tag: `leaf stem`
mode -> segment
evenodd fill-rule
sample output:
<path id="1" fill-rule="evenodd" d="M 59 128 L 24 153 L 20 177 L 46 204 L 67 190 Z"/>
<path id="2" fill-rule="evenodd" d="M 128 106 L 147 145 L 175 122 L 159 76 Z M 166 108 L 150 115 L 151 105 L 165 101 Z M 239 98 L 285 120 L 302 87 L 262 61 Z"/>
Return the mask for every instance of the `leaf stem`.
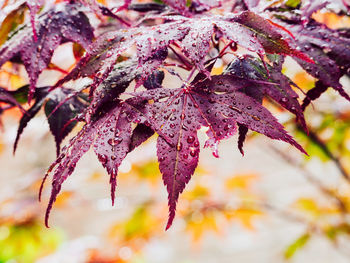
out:
<path id="1" fill-rule="evenodd" d="M 193 67 L 189 61 L 183 56 L 176 51 L 172 46 L 169 46 L 169 48 L 179 59 L 187 68 L 192 69 Z"/>

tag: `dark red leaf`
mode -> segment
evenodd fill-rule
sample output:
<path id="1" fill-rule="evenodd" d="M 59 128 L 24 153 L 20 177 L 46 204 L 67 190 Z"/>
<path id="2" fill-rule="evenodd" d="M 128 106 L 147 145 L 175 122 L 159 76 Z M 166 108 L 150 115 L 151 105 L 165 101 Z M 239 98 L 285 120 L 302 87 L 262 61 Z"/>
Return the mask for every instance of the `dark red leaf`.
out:
<path id="1" fill-rule="evenodd" d="M 39 10 L 44 4 L 44 0 L 29 0 L 31 1 L 26 1 L 27 6 L 29 7 L 30 13 L 30 19 L 32 27 L 34 40 L 37 41 L 36 24 L 36 18 L 35 20 L 36 15 Z"/>
<path id="2" fill-rule="evenodd" d="M 0 49 L 0 66 L 13 57 L 19 54 L 28 73 L 30 81 L 30 85 L 29 98 L 31 98 L 34 92 L 37 80 L 39 75 L 49 64 L 54 51 L 60 44 L 69 40 L 78 43 L 85 48 L 90 44 L 93 37 L 93 30 L 89 23 L 88 19 L 84 13 L 80 12 L 76 5 L 66 4 L 67 5 L 57 7 L 49 11 L 40 17 L 36 24 L 38 38 L 35 42 L 33 39 L 33 33 L 30 26 L 25 26 L 21 28 L 12 35 L 10 39 L 3 44 Z"/>
<path id="3" fill-rule="evenodd" d="M 304 118 L 303 111 L 298 101 L 298 97 L 297 93 L 293 90 L 292 85 L 296 86 L 290 79 L 281 72 L 281 68 L 277 68 L 269 67 L 269 75 L 266 71 L 261 61 L 258 60 L 250 56 L 246 56 L 242 59 L 238 58 L 233 60 L 226 70 L 227 74 L 232 74 L 237 76 L 243 79 L 262 80 L 270 81 L 272 84 L 263 84 L 261 83 L 253 85 L 258 89 L 259 89 L 266 95 L 270 97 L 282 106 L 282 107 L 295 114 L 298 120 L 304 129 L 306 129 L 305 119 Z"/>
<path id="4" fill-rule="evenodd" d="M 301 106 L 304 111 L 308 105 L 314 100 L 315 100 L 321 96 L 328 88 L 328 86 L 324 85 L 321 81 L 317 81 L 314 88 L 313 88 L 306 93 L 306 96 Z"/>
<path id="5" fill-rule="evenodd" d="M 18 142 L 23 131 L 31 119 L 38 113 L 41 108 L 41 107 L 45 101 L 48 94 L 49 87 L 46 87 L 42 88 L 37 88 L 34 94 L 35 101 L 34 103 L 27 111 L 22 117 L 20 120 L 19 125 L 17 132 L 16 138 L 14 144 L 13 153 L 15 153 L 18 143 Z"/>
<path id="6" fill-rule="evenodd" d="M 246 136 L 248 132 L 248 128 L 246 126 L 239 124 L 239 128 L 238 130 L 239 134 L 238 143 L 238 148 L 243 156 L 244 156 L 244 154 L 243 145 L 246 138 Z"/>
<path id="7" fill-rule="evenodd" d="M 67 100 L 61 105 L 59 104 L 73 91 L 66 89 L 60 89 L 51 93 L 49 98 L 45 104 L 45 113 L 48 119 L 50 130 L 55 139 L 57 156 L 59 155 L 60 149 L 60 145 L 63 139 L 70 133 L 77 123 L 77 121 L 73 119 L 85 108 L 86 104 L 82 102 L 82 99 L 76 96 Z"/>

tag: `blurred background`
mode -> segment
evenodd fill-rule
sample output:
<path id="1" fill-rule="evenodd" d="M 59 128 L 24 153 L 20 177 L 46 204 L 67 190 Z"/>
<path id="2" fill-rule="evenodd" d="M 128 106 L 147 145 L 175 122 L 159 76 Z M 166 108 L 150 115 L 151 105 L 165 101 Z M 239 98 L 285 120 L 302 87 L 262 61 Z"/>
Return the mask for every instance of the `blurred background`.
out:
<path id="1" fill-rule="evenodd" d="M 330 262 L 345 263 L 350 262 L 350 105 L 331 89 L 306 110 L 306 119 L 310 126 L 309 136 L 296 126 L 291 115 L 272 105 L 267 100 L 266 105 L 306 149 L 310 157 L 303 156 L 296 150 L 283 143 L 273 141 L 251 132 L 245 144 L 245 157 L 241 156 L 236 146 L 237 136 L 221 143 L 219 147 L 220 158 L 214 158 L 209 149 L 202 149 L 199 165 L 191 181 L 179 200 L 176 218 L 172 227 L 165 231 L 168 212 L 166 191 L 163 185 L 156 160 L 155 136 L 127 157 L 119 170 L 116 205 L 111 207 L 108 178 L 107 174 L 91 151 L 82 158 L 72 176 L 64 185 L 51 214 L 49 229 L 44 226 L 44 215 L 50 191 L 50 182 L 45 186 L 42 203 L 38 202 L 38 192 L 42 178 L 48 167 L 55 159 L 55 145 L 43 112 L 30 122 L 24 132 L 14 157 L 13 146 L 21 113 L 17 110 L 10 110 L 1 116 L 0 149 L 0 263 L 59 263 L 108 263 L 131 262 L 135 263 L 256 262 L 326 263 Z M 39 80 L 39 86 L 52 85 L 62 76 L 60 72 L 69 71 L 74 65 L 73 45 L 68 43 L 58 47 L 52 60 L 52 69 L 44 71 Z M 0 70 L 0 85 L 16 89 L 28 83 L 24 67 L 7 62 Z M 284 72 L 305 91 L 314 87 L 314 79 L 301 70 L 292 60 L 286 60 Z M 350 25 L 350 19 L 323 12 L 315 14 L 315 18 L 334 28 Z M 230 59 L 226 58 L 216 64 L 213 74 L 219 74 Z M 341 80 L 346 90 L 350 93 L 350 80 L 345 78 Z M 201 144 L 206 140 L 205 132 L 200 132 Z M 166 79 L 165 85 L 173 85 L 172 81 Z"/>

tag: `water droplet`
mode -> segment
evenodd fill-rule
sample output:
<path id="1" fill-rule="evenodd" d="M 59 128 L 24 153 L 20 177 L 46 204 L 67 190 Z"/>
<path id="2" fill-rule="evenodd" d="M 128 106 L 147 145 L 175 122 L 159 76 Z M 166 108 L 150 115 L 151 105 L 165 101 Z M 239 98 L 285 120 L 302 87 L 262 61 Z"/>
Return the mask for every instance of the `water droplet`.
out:
<path id="1" fill-rule="evenodd" d="M 101 163 L 106 164 L 107 160 L 107 156 L 105 155 L 98 155 L 98 158 Z"/>
<path id="2" fill-rule="evenodd" d="M 195 140 L 194 136 L 190 136 L 187 138 L 187 142 L 190 144 L 192 144 Z"/>
<path id="3" fill-rule="evenodd" d="M 197 156 L 197 150 L 193 149 L 191 150 L 190 151 L 190 155 L 193 157 Z"/>
<path id="4" fill-rule="evenodd" d="M 227 124 L 226 126 L 225 124 L 224 130 L 226 130 L 226 131 L 232 128 L 233 126 L 231 124 Z"/>

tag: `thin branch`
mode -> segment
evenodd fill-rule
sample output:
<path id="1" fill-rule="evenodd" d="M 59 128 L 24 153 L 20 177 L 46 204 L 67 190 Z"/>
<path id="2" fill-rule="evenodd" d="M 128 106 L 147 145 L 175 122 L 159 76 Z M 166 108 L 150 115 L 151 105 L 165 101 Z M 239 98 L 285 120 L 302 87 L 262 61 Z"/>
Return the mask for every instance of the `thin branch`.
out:
<path id="1" fill-rule="evenodd" d="M 333 161 L 340 172 L 343 178 L 350 184 L 350 176 L 347 172 L 343 165 L 341 163 L 339 159 L 332 153 L 328 147 L 319 137 L 316 133 L 310 130 L 309 131 L 308 138 L 313 142 L 318 145 L 327 156 L 327 157 Z M 297 127 L 299 131 L 304 133 L 305 134 L 306 134 L 302 127 L 301 127 L 298 125 Z"/>
<path id="2" fill-rule="evenodd" d="M 310 172 L 306 170 L 304 166 L 299 162 L 292 158 L 284 152 L 280 150 L 276 147 L 271 144 L 270 147 L 276 154 L 277 152 L 277 156 L 284 160 L 287 164 L 291 165 L 291 166 L 299 168 L 302 172 L 302 175 L 311 183 L 323 193 L 328 196 L 335 200 L 338 206 L 342 213 L 347 213 L 348 211 L 347 207 L 343 200 L 336 193 L 332 191 L 328 188 L 323 185 L 321 181 L 317 180 Z"/>

